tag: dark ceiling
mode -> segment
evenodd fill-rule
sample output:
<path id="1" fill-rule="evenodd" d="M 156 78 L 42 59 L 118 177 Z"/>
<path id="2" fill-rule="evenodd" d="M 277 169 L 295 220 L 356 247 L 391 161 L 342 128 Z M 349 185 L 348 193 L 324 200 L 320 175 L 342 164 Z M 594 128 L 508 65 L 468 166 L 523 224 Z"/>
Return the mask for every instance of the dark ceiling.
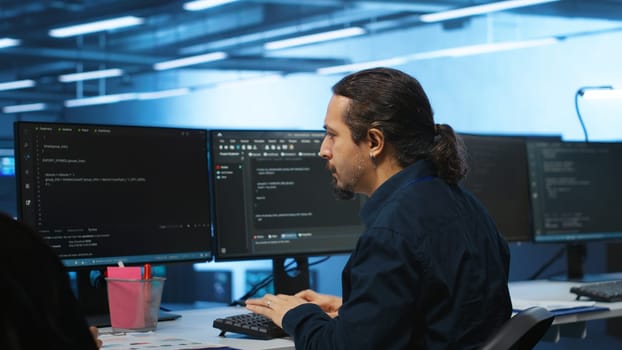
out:
<path id="1" fill-rule="evenodd" d="M 228 55 L 227 59 L 189 67 L 193 69 L 275 71 L 285 74 L 296 72 L 314 72 L 317 68 L 349 62 L 348 57 L 333 56 L 321 57 L 297 57 L 279 56 L 279 51 L 266 52 L 262 45 L 268 41 L 337 29 L 355 25 L 367 28 L 369 33 L 403 30 L 411 27 L 425 25 L 418 19 L 421 14 L 491 2 L 466 0 L 422 1 L 393 0 L 389 1 L 321 0 L 241 0 L 202 11 L 186 11 L 183 7 L 184 1 L 156 0 L 74 0 L 8 1 L 0 0 L 0 38 L 9 37 L 21 40 L 20 46 L 0 49 L 0 82 L 23 79 L 36 80 L 36 87 L 0 92 L 0 106 L 38 101 L 60 104 L 65 100 L 76 96 L 76 83 L 59 83 L 58 76 L 62 74 L 110 68 L 122 68 L 125 76 L 158 74 L 152 67 L 156 62 L 224 50 Z M 557 2 L 527 7 L 514 11 L 522 13 L 569 17 L 586 17 L 622 20 L 622 0 L 575 1 L 563 0 Z M 53 38 L 48 33 L 49 29 L 127 15 L 144 18 L 144 24 L 117 30 L 64 38 Z M 83 95 L 87 96 L 99 93 L 97 81 L 83 82 Z"/>

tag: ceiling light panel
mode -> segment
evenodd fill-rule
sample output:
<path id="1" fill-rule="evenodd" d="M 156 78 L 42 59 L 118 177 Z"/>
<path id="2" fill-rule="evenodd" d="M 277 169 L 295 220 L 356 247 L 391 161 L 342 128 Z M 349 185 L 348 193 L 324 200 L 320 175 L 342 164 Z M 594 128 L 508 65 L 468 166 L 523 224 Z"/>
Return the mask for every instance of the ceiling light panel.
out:
<path id="1" fill-rule="evenodd" d="M 3 107 L 3 112 L 7 114 L 28 112 L 39 111 L 43 110 L 47 107 L 45 103 L 34 103 L 30 104 L 26 104 L 18 105 L 7 106 Z"/>
<path id="2" fill-rule="evenodd" d="M 88 80 L 107 78 L 120 76 L 123 75 L 123 70 L 115 68 L 114 69 L 110 69 L 94 71 L 84 72 L 75 73 L 62 75 L 58 78 L 60 82 L 66 82 L 64 83 Z"/>
<path id="3" fill-rule="evenodd" d="M 158 91 L 148 92 L 137 93 L 137 99 L 142 100 L 148 100 L 166 98 L 181 96 L 188 94 L 191 90 L 188 88 L 179 88 L 177 89 L 162 90 Z"/>
<path id="4" fill-rule="evenodd" d="M 109 104 L 114 103 L 136 99 L 137 97 L 136 93 L 124 93 L 120 94 L 104 95 L 99 96 L 67 100 L 65 101 L 64 105 L 69 108 L 86 106 L 91 105 Z"/>
<path id="5" fill-rule="evenodd" d="M 16 46 L 20 45 L 21 41 L 19 39 L 15 39 L 6 37 L 7 38 L 0 38 L 0 48 L 4 48 Z"/>
<path id="6" fill-rule="evenodd" d="M 34 87 L 36 84 L 35 80 L 27 79 L 25 80 L 12 81 L 8 82 L 0 83 L 0 91 L 11 90 L 26 88 Z"/>
<path id="7" fill-rule="evenodd" d="M 225 59 L 227 58 L 227 54 L 223 52 L 214 52 L 210 53 L 201 55 L 187 57 L 183 58 L 160 62 L 153 65 L 154 70 L 165 70 L 206 63 L 219 60 Z"/>
<path id="8" fill-rule="evenodd" d="M 315 43 L 351 37 L 362 35 L 366 33 L 365 29 L 360 27 L 350 27 L 348 28 L 325 32 L 302 36 L 281 40 L 274 41 L 266 43 L 263 47 L 267 50 L 274 50 Z"/>
<path id="9" fill-rule="evenodd" d="M 198 0 L 196 1 L 192 1 L 188 2 L 183 5 L 184 9 L 190 11 L 199 11 L 223 5 L 229 3 L 235 2 L 238 0 Z"/>
<path id="10" fill-rule="evenodd" d="M 510 0 L 508 1 L 501 1 L 480 5 L 467 7 L 451 10 L 421 15 L 420 20 L 425 23 L 444 21 L 454 19 L 467 17 L 511 9 L 536 5 L 558 1 L 560 0 Z"/>
<path id="11" fill-rule="evenodd" d="M 49 31 L 49 35 L 56 38 L 63 38 L 104 31 L 107 31 L 126 27 L 139 25 L 145 22 L 143 18 L 132 16 L 125 16 L 106 20 L 98 21 L 53 29 Z"/>
<path id="12" fill-rule="evenodd" d="M 379 66 L 397 66 L 405 64 L 409 62 L 441 58 L 471 56 L 474 55 L 528 48 L 555 44 L 561 41 L 555 37 L 549 37 L 543 38 L 519 41 L 513 41 L 490 43 L 471 45 L 437 50 L 417 53 L 384 59 L 329 67 L 319 68 L 316 72 L 321 75 L 325 75 L 343 73 Z"/>

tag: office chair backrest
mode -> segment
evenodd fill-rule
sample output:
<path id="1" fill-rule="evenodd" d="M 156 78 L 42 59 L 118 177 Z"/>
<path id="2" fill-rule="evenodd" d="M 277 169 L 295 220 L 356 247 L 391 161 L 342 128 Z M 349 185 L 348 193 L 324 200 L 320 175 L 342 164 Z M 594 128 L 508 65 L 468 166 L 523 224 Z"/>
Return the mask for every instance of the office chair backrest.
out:
<path id="1" fill-rule="evenodd" d="M 541 339 L 550 327 L 554 319 L 554 315 L 542 307 L 532 307 L 518 313 L 504 324 L 492 337 L 487 340 L 481 350 L 525 350 L 532 349 Z"/>

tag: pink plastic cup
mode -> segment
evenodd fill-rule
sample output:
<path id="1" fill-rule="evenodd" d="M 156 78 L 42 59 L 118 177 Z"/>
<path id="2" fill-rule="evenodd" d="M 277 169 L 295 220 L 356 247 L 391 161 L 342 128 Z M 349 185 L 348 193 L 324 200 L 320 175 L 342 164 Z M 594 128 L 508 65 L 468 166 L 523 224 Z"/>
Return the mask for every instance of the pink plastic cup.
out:
<path id="1" fill-rule="evenodd" d="M 111 324 L 113 331 L 126 332 L 144 332 L 156 330 L 163 287 L 165 278 L 157 277 L 150 279 L 142 280 L 136 279 L 126 279 L 106 278 L 107 282 L 108 298 Z"/>

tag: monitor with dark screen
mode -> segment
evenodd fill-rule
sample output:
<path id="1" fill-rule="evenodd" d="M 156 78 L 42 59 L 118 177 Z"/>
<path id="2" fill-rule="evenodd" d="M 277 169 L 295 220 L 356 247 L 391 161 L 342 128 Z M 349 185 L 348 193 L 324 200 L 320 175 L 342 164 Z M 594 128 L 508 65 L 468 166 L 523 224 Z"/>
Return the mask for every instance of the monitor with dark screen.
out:
<path id="1" fill-rule="evenodd" d="M 18 219 L 41 234 L 69 269 L 81 272 L 89 279 L 88 270 L 99 270 L 122 261 L 126 265 L 149 263 L 157 264 L 182 261 L 206 261 L 211 259 L 211 226 L 207 147 L 207 131 L 194 129 L 80 124 L 17 122 L 15 128 L 16 171 L 18 182 Z M 90 291 L 85 287 L 78 297 L 84 299 Z"/>
<path id="2" fill-rule="evenodd" d="M 582 263 L 585 253 L 584 242 L 598 240 L 622 240 L 622 221 L 620 217 L 622 210 L 622 162 L 622 143 L 533 141 L 528 142 L 528 162 L 532 196 L 534 231 L 534 241 L 541 242 L 568 243 L 568 279 L 583 279 Z"/>
<path id="3" fill-rule="evenodd" d="M 469 171 L 462 184 L 474 194 L 485 206 L 493 218 L 501 235 L 508 241 L 515 242 L 526 242 L 532 240 L 532 235 L 529 190 L 526 149 L 526 136 L 489 135 L 461 134 L 467 150 L 468 157 Z"/>
<path id="4" fill-rule="evenodd" d="M 275 287 L 278 292 L 297 292 L 301 285 L 289 287 L 281 285 L 278 272 L 285 257 L 301 258 L 303 265 L 306 257 L 351 252 L 364 228 L 358 215 L 364 199 L 357 195 L 353 200 L 337 200 L 333 192 L 330 173 L 326 167 L 326 161 L 319 156 L 320 146 L 325 135 L 324 131 L 242 130 L 212 130 L 211 135 L 211 167 L 214 190 L 214 212 L 215 260 L 233 260 L 271 258 L 275 261 Z M 308 270 L 303 270 L 303 287 L 308 287 Z"/>

